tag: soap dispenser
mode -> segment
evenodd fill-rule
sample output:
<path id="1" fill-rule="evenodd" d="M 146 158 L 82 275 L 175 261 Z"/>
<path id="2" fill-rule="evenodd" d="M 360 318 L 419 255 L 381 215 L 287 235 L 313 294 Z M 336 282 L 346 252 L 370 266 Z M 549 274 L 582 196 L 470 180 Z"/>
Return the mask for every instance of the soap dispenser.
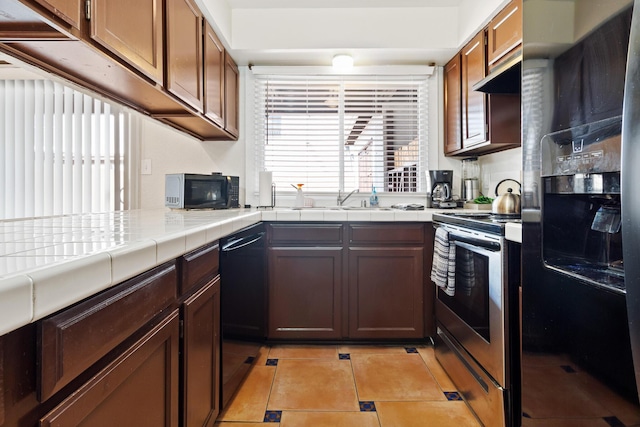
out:
<path id="1" fill-rule="evenodd" d="M 370 198 L 370 207 L 377 207 L 379 203 L 377 193 L 375 187 L 376 186 L 372 187 L 372 192 Z"/>
<path id="2" fill-rule="evenodd" d="M 297 191 L 295 203 L 295 207 L 300 208 L 304 207 L 304 195 L 302 189 L 302 188 L 304 184 L 297 184 L 296 189 Z"/>

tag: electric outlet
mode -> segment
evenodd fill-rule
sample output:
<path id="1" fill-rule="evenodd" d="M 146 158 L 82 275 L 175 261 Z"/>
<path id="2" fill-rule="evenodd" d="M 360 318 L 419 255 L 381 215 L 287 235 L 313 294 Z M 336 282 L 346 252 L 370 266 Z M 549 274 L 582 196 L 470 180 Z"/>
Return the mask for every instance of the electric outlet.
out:
<path id="1" fill-rule="evenodd" d="M 151 159 L 143 159 L 142 161 L 141 174 L 144 175 L 151 175 L 152 173 L 152 168 Z"/>

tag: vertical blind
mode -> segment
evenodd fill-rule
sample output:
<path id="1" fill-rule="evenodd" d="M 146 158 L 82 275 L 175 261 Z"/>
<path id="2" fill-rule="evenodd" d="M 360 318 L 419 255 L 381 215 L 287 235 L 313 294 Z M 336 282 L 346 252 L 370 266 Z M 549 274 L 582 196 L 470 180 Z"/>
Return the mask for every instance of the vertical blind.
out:
<path id="1" fill-rule="evenodd" d="M 339 189 L 369 191 L 374 187 L 380 192 L 411 192 L 422 191 L 419 178 L 427 163 L 427 82 L 425 77 L 406 78 L 370 77 L 326 77 L 258 76 L 255 81 L 256 169 L 271 171 L 277 188 L 294 191 L 290 184 L 303 183 L 306 190 L 318 192 L 334 192 Z"/>
<path id="2" fill-rule="evenodd" d="M 0 136 L 3 142 L 0 152 L 0 164 L 3 169 L 0 175 L 0 218 L 5 219 L 120 210 L 128 208 L 128 200 L 126 167 L 128 160 L 130 115 L 119 107 L 102 101 L 50 80 L 0 80 Z"/>

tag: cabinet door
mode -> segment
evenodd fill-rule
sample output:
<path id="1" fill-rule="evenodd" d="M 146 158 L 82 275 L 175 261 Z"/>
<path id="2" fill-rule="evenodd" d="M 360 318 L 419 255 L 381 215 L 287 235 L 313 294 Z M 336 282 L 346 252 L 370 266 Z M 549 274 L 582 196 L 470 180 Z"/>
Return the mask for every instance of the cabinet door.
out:
<path id="1" fill-rule="evenodd" d="M 224 81 L 225 61 L 225 49 L 215 33 L 209 24 L 205 22 L 204 51 L 204 88 L 205 92 L 204 103 L 204 113 L 208 117 L 222 128 L 224 125 L 224 102 L 225 98 L 224 91 L 225 79 Z"/>
<path id="2" fill-rule="evenodd" d="M 490 68 L 500 63 L 501 59 L 506 58 L 508 54 L 516 49 L 522 43 L 522 0 L 512 0 L 503 10 L 499 12 L 489 24 L 488 29 L 488 43 L 487 54 L 488 64 Z"/>
<path id="3" fill-rule="evenodd" d="M 36 2 L 52 12 L 61 19 L 72 27 L 79 30 L 80 28 L 80 22 L 82 17 L 81 13 L 83 9 L 81 0 L 35 0 Z"/>
<path id="4" fill-rule="evenodd" d="M 239 127 L 239 113 L 238 109 L 239 105 L 238 99 L 239 95 L 239 72 L 237 66 L 231 57 L 226 52 L 225 57 L 225 107 L 224 111 L 225 125 L 225 130 L 237 138 L 239 134 L 238 125 Z"/>
<path id="5" fill-rule="evenodd" d="M 472 86 L 486 76 L 485 46 L 484 31 L 480 31 L 463 49 L 461 58 L 462 76 L 462 141 L 463 149 L 473 145 L 487 140 L 486 99 L 486 95 L 481 92 L 473 91 Z"/>
<path id="6" fill-rule="evenodd" d="M 183 427 L 212 427 L 219 412 L 220 397 L 219 393 L 220 387 L 220 275 L 213 280 L 209 282 L 183 303 L 183 372 L 182 381 Z"/>
<path id="7" fill-rule="evenodd" d="M 341 337 L 341 318 L 342 260 L 343 252 L 341 248 L 300 248 L 272 248 L 268 250 L 269 267 L 269 338 L 304 339 L 333 339 Z"/>
<path id="8" fill-rule="evenodd" d="M 104 427 L 123 426 L 152 427 L 163 426 L 178 427 L 179 322 L 177 309 L 116 359 L 40 420 L 40 426 L 46 427 L 59 426 L 79 426 Z"/>
<path id="9" fill-rule="evenodd" d="M 462 149 L 462 138 L 461 133 L 462 125 L 461 102 L 461 58 L 459 53 L 444 67 L 444 75 L 445 131 L 445 153 L 450 153 Z"/>
<path id="10" fill-rule="evenodd" d="M 203 59 L 202 14 L 193 0 L 167 0 L 167 89 L 182 100 L 193 107 L 198 111 L 203 112 L 203 68 L 202 63 Z"/>
<path id="11" fill-rule="evenodd" d="M 91 0 L 91 38 L 98 43 L 140 71 L 156 83 L 163 84 L 163 0 Z"/>
<path id="12" fill-rule="evenodd" d="M 363 339 L 422 338 L 424 329 L 423 296 L 423 248 L 395 248 L 381 247 L 379 248 L 355 248 L 349 250 L 349 337 Z"/>

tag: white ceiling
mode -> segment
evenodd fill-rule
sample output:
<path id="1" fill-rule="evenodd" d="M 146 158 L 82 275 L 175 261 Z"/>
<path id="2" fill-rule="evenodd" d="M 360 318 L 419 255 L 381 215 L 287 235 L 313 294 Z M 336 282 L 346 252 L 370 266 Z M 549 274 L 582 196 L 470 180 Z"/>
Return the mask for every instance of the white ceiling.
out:
<path id="1" fill-rule="evenodd" d="M 334 55 L 344 53 L 353 55 L 355 65 L 371 66 L 388 65 L 443 65 L 452 57 L 466 39 L 470 38 L 508 0 L 197 0 L 206 7 L 217 31 L 226 42 L 227 47 L 239 65 L 305 65 L 318 66 L 329 65 Z"/>
<path id="2" fill-rule="evenodd" d="M 262 9 L 279 8 L 283 9 L 292 8 L 379 8 L 420 7 L 447 7 L 458 6 L 461 0 L 226 0 L 231 9 Z"/>

